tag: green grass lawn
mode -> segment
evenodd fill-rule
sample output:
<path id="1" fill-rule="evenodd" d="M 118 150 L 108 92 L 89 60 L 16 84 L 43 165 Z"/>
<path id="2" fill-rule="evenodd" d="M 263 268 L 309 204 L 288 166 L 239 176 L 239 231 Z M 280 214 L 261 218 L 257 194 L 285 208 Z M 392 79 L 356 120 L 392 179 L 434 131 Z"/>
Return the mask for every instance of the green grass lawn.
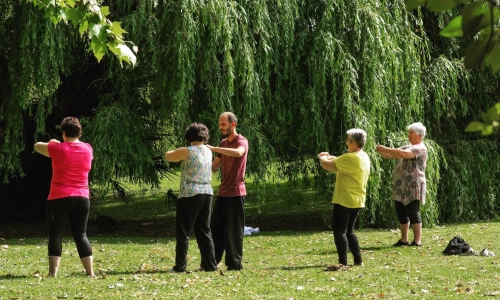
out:
<path id="1" fill-rule="evenodd" d="M 191 273 L 173 274 L 165 272 L 174 265 L 175 240 L 171 238 L 114 238 L 106 237 L 90 238 L 93 245 L 97 278 L 85 277 L 73 243 L 69 237 L 64 239 L 62 264 L 58 278 L 47 278 L 46 239 L 21 238 L 0 240 L 0 299 L 188 299 L 346 299 L 350 298 L 371 299 L 385 298 L 390 299 L 500 299 L 500 264 L 497 257 L 465 256 L 443 256 L 441 252 L 453 236 L 460 235 L 477 251 L 487 248 L 500 255 L 500 242 L 498 235 L 500 223 L 488 223 L 449 225 L 423 230 L 423 247 L 411 247 L 395 248 L 390 246 L 399 238 L 399 233 L 389 229 L 366 229 L 357 231 L 363 253 L 365 267 L 353 267 L 346 271 L 332 272 L 322 271 L 326 266 L 336 262 L 336 251 L 331 233 L 326 231 L 314 232 L 263 232 L 259 235 L 244 237 L 244 270 L 237 272 L 226 271 L 223 276 L 216 273 Z M 193 239 L 189 252 L 188 269 L 193 270 L 199 266 L 199 252 Z"/>

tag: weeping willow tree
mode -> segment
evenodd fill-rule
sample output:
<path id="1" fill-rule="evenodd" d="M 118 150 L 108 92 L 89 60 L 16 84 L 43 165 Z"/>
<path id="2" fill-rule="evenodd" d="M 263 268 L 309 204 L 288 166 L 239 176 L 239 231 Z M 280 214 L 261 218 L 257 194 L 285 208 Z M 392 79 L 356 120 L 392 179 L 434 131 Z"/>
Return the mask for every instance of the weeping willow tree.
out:
<path id="1" fill-rule="evenodd" d="M 238 129 L 250 142 L 248 171 L 258 185 L 258 197 L 248 197 L 259 206 L 266 201 L 266 184 L 272 181 L 270 165 L 293 186 L 300 182 L 309 183 L 312 175 L 318 200 L 329 202 L 335 176 L 322 171 L 314 157 L 322 151 L 338 154 L 345 152 L 345 132 L 352 127 L 362 128 L 370 135 L 365 148 L 372 162 L 367 204 L 360 221 L 378 226 L 394 225 L 396 221 L 390 197 L 394 162 L 382 159 L 374 150 L 377 143 L 399 147 L 406 143 L 406 125 L 416 121 L 422 121 L 428 128 L 427 144 L 430 154 L 428 168 L 428 201 L 423 211 L 424 223 L 430 225 L 442 222 L 494 218 L 500 205 L 498 185 L 493 184 L 499 175 L 498 134 L 485 138 L 462 132 L 466 124 L 492 103 L 478 73 L 464 69 L 459 59 L 465 48 L 460 41 L 444 39 L 435 34 L 458 12 L 435 14 L 422 9 L 414 12 L 406 12 L 404 1 L 362 0 L 345 1 L 303 0 L 241 0 L 233 1 L 211 0 L 154 1 L 108 0 L 112 20 L 121 20 L 127 35 L 139 48 L 135 67 L 121 66 L 118 58 L 107 56 L 98 64 L 87 49 L 89 43 L 70 27 L 54 26 L 33 7 L 12 0 L 2 3 L 2 35 L 13 34 L 10 43 L 0 42 L 2 84 L 9 87 L 2 92 L 0 116 L 0 172 L 6 180 L 26 171 L 18 155 L 32 150 L 33 137 L 47 138 L 54 134 L 54 125 L 67 114 L 84 117 L 84 138 L 94 146 L 93 183 L 106 184 L 112 179 L 125 177 L 142 184 L 158 184 L 160 171 L 166 168 L 161 159 L 167 137 L 172 147 L 182 145 L 182 131 L 193 121 L 204 122 L 211 130 L 213 144 L 219 140 L 217 121 L 221 111 L 233 111 L 239 118 Z M 23 134 L 27 125 L 34 129 L 29 135 Z"/>

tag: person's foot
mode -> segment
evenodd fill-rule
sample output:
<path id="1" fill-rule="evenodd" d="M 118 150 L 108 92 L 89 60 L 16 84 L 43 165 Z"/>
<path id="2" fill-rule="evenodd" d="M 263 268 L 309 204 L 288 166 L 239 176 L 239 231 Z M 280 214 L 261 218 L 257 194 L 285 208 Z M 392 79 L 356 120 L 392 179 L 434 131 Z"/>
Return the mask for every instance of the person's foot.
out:
<path id="1" fill-rule="evenodd" d="M 393 247 L 407 246 L 410 244 L 407 242 L 403 242 L 400 238 L 394 245 L 393 243 Z"/>
<path id="2" fill-rule="evenodd" d="M 410 246 L 414 246 L 418 247 L 422 246 L 422 243 L 420 242 L 416 243 L 418 242 L 412 241 L 410 244 Z"/>
<path id="3" fill-rule="evenodd" d="M 338 265 L 333 265 L 328 267 L 325 269 L 323 270 L 326 271 L 342 271 L 340 270 L 344 271 L 348 269 L 348 266 L 346 266 L 342 264 L 336 264 Z"/>
<path id="4" fill-rule="evenodd" d="M 364 263 L 362 262 L 358 263 L 355 263 L 354 266 L 357 267 L 364 267 Z"/>
<path id="5" fill-rule="evenodd" d="M 167 273 L 183 273 L 181 271 L 177 271 L 175 268 L 175 267 L 170 268 L 172 269 L 167 270 Z"/>

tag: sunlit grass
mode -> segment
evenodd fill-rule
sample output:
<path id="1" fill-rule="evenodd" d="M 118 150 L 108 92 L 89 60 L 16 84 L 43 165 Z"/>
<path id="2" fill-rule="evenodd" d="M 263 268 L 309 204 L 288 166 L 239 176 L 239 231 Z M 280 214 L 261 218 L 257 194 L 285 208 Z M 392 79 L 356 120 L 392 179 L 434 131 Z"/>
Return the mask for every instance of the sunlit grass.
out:
<path id="1" fill-rule="evenodd" d="M 500 294 L 500 265 L 497 257 L 481 257 L 443 256 L 441 252 L 453 236 L 460 235 L 477 251 L 486 248 L 498 254 L 500 247 L 498 236 L 500 223 L 478 223 L 438 227 L 423 230 L 423 247 L 411 247 L 395 248 L 390 245 L 399 238 L 399 233 L 389 229 L 357 231 L 362 249 L 365 266 L 337 272 L 324 272 L 323 267 L 336 262 L 337 255 L 331 232 L 263 232 L 259 235 L 244 238 L 244 269 L 239 272 L 226 272 L 222 276 L 215 273 L 170 274 L 165 272 L 174 265 L 175 241 L 171 238 L 91 238 L 94 250 L 96 278 L 85 277 L 73 243 L 69 238 L 65 238 L 61 269 L 58 278 L 47 278 L 46 240 L 26 238 L 0 240 L 0 298 L 69 299 L 127 299 L 131 298 L 152 299 L 195 299 L 338 299 L 352 298 L 373 299 L 383 298 L 394 299 L 457 299 L 461 298 L 474 299 L 490 295 L 497 299 Z M 188 270 L 193 270 L 199 266 L 199 255 L 196 243 L 192 241 L 189 248 Z"/>
<path id="2" fill-rule="evenodd" d="M 270 215 L 293 213 L 300 213 L 306 210 L 309 212 L 328 212 L 330 210 L 331 194 L 320 194 L 312 188 L 304 187 L 303 183 L 299 182 L 295 184 L 288 183 L 283 179 L 274 179 L 272 183 L 267 184 L 265 190 L 264 194 L 259 195 L 252 178 L 247 178 L 246 182 L 247 192 L 245 207 L 245 212 L 248 217 L 259 214 Z M 101 214 L 112 216 L 118 219 L 127 220 L 142 220 L 161 219 L 175 216 L 174 209 L 165 205 L 165 199 L 167 191 L 171 188 L 176 196 L 179 191 L 179 176 L 175 176 L 173 180 L 163 179 L 158 188 L 151 189 L 137 186 L 124 180 L 120 182 L 132 200 L 130 203 L 124 203 L 115 195 L 111 192 L 108 193 L 99 208 Z M 214 175 L 212 181 L 212 187 L 216 196 L 220 183 L 220 177 Z M 312 176 L 310 181 L 313 182 Z"/>

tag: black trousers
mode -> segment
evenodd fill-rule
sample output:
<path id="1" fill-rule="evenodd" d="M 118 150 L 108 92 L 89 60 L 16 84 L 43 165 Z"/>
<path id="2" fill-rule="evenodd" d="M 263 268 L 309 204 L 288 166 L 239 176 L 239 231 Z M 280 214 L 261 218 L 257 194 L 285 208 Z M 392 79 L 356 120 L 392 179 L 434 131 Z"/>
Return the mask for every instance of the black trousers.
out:
<path id="1" fill-rule="evenodd" d="M 422 221 L 420 213 L 420 201 L 418 200 L 413 200 L 405 206 L 404 204 L 398 201 L 394 201 L 396 210 L 397 217 L 400 224 L 407 224 L 409 221 L 411 225 L 415 224 L 422 223 Z"/>
<path id="2" fill-rule="evenodd" d="M 48 200 L 46 207 L 46 215 L 49 234 L 48 253 L 49 256 L 61 256 L 62 252 L 62 240 L 67 223 L 69 222 L 73 238 L 77 248 L 78 253 L 81 259 L 92 255 L 92 249 L 86 234 L 87 224 L 90 207 L 90 202 L 88 198 L 82 197 L 68 197 L 54 200 Z"/>
<path id="3" fill-rule="evenodd" d="M 245 196 L 229 197 L 223 197 L 217 196 L 212 215 L 211 226 L 215 249 L 215 257 L 218 264 L 221 260 L 225 250 L 226 254 L 225 261 L 228 270 L 239 270 L 243 268 L 242 263 L 244 226 L 245 222 L 244 208 Z"/>
<path id="4" fill-rule="evenodd" d="M 174 270 L 180 272 L 185 272 L 187 263 L 186 259 L 187 255 L 190 237 L 193 230 L 195 234 L 201 257 L 201 267 L 206 271 L 214 271 L 218 268 L 215 260 L 214 247 L 210 226 L 210 212 L 213 195 L 205 194 L 198 194 L 191 197 L 180 198 L 177 200 L 176 215 L 176 258 Z"/>
<path id="5" fill-rule="evenodd" d="M 354 263 L 358 264 L 362 263 L 361 251 L 357 237 L 354 232 L 354 226 L 360 210 L 360 208 L 348 208 L 338 204 L 334 204 L 332 226 L 335 244 L 337 249 L 339 259 L 338 261 L 340 264 L 347 265 L 347 253 L 349 248 L 354 257 Z"/>

